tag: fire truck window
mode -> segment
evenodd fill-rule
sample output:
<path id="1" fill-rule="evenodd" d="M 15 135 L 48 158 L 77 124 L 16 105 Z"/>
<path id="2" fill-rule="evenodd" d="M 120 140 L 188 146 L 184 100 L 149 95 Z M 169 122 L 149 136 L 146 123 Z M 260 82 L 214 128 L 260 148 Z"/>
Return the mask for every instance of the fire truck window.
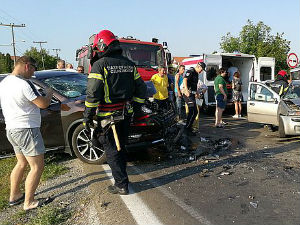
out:
<path id="1" fill-rule="evenodd" d="M 207 80 L 212 81 L 216 78 L 217 74 L 218 66 L 214 65 L 210 65 L 208 66 L 207 67 L 206 72 Z"/>
<path id="2" fill-rule="evenodd" d="M 272 72 L 271 67 L 261 67 L 260 70 L 260 80 L 263 81 L 267 80 L 271 80 L 271 78 Z"/>
<path id="3" fill-rule="evenodd" d="M 123 48 L 123 55 L 132 61 L 138 66 L 139 66 L 149 67 L 158 66 L 160 59 L 157 58 L 157 54 L 160 49 L 159 46 L 147 45 L 132 43 L 126 43 L 122 42 L 120 43 L 122 50 Z"/>

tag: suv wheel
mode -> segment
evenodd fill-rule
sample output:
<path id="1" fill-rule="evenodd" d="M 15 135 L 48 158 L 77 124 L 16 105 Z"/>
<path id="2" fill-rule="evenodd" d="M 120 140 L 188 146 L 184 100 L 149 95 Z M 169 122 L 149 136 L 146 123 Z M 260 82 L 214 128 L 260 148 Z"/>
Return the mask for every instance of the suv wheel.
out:
<path id="1" fill-rule="evenodd" d="M 93 145 L 91 140 L 88 136 L 87 132 L 82 124 L 80 124 L 75 130 L 72 136 L 72 142 L 73 150 L 76 156 L 82 161 L 86 163 L 93 164 L 102 164 L 106 162 L 106 157 L 105 152 L 102 146 L 97 146 Z"/>

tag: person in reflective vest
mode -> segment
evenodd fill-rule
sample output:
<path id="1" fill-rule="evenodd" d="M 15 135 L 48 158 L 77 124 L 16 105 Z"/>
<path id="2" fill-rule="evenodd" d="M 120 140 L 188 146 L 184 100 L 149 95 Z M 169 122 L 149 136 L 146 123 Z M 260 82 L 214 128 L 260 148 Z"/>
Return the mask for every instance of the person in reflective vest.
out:
<path id="1" fill-rule="evenodd" d="M 131 115 L 133 111 L 132 103 L 140 105 L 144 103 L 147 89 L 146 85 L 140 76 L 134 63 L 122 55 L 122 51 L 119 42 L 111 31 L 107 30 L 101 30 L 95 37 L 93 46 L 94 56 L 91 60 L 91 71 L 88 76 L 87 93 L 85 104 L 84 121 L 85 128 L 89 133 L 94 125 L 94 116 L 97 115 L 97 127 L 94 132 L 98 140 L 104 148 L 109 166 L 110 166 L 116 184 L 107 187 L 109 192 L 115 194 L 128 194 L 128 185 L 129 181 L 126 169 L 126 152 L 125 145 L 127 141 Z M 102 121 L 108 121 L 112 129 L 104 129 L 108 126 Z M 117 116 L 120 119 L 116 120 Z"/>
<path id="2" fill-rule="evenodd" d="M 280 70 L 277 75 L 277 77 L 275 81 L 271 84 L 272 89 L 281 96 L 287 91 L 289 85 L 288 80 L 289 78 L 287 72 L 283 70 Z"/>

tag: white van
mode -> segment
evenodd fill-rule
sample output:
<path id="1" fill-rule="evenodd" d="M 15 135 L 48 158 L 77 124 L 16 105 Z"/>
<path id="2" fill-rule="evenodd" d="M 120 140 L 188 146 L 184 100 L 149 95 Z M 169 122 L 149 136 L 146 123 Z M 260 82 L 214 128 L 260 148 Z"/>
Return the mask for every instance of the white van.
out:
<path id="1" fill-rule="evenodd" d="M 204 84 L 208 87 L 208 91 L 204 94 L 204 107 L 215 106 L 214 87 L 214 79 L 218 74 L 218 70 L 222 67 L 227 70 L 230 64 L 238 68 L 243 85 L 242 86 L 243 104 L 245 104 L 248 98 L 248 86 L 250 81 L 257 81 L 274 80 L 275 74 L 275 58 L 269 57 L 261 57 L 257 60 L 255 56 L 253 55 L 238 53 L 217 53 L 215 54 L 203 54 L 202 56 L 189 58 L 183 60 L 182 63 L 188 69 L 191 67 L 195 67 L 198 62 L 202 62 L 206 63 L 206 72 L 203 72 L 200 76 L 200 78 Z M 230 82 L 227 86 L 228 90 L 228 102 L 231 103 L 232 101 L 232 91 Z"/>

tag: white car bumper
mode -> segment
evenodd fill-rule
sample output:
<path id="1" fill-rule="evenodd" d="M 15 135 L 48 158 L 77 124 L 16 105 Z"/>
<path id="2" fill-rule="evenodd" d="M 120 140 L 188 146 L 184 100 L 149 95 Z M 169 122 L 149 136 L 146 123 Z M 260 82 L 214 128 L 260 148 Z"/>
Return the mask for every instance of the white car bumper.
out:
<path id="1" fill-rule="evenodd" d="M 285 134 L 290 135 L 300 135 L 300 116 L 281 116 L 281 117 L 283 121 L 284 126 Z"/>

